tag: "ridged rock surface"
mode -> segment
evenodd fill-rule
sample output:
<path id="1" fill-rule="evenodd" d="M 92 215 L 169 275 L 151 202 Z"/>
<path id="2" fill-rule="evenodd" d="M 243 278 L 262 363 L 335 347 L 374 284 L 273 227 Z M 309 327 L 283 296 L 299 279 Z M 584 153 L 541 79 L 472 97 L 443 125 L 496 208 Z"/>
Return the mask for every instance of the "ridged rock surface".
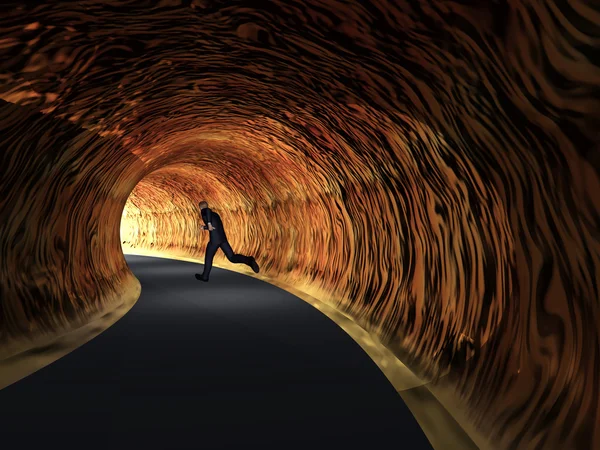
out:
<path id="1" fill-rule="evenodd" d="M 0 140 L 2 147 L 0 173 L 0 337 L 5 357 L 21 348 L 14 343 L 33 336 L 51 336 L 114 307 L 122 291 L 135 285 L 121 249 L 178 250 L 202 258 L 207 237 L 199 229 L 197 202 L 205 198 L 222 216 L 232 245 L 239 253 L 256 255 L 264 274 L 285 283 L 312 286 L 323 300 L 353 317 L 424 377 L 437 377 L 468 409 L 471 422 L 497 448 L 600 448 L 599 225 L 600 9 L 591 3 L 532 0 L 496 1 L 208 1 L 82 2 L 26 7 L 4 2 L 0 16 Z M 475 352 L 463 350 L 467 340 L 474 342 Z"/>

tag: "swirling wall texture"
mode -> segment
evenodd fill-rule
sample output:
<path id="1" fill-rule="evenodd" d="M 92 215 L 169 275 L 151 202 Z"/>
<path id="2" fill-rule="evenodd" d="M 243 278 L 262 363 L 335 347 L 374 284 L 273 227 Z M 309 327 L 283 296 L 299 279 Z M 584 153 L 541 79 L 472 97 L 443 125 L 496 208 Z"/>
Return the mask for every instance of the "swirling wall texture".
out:
<path id="1" fill-rule="evenodd" d="M 223 217 L 234 249 L 257 256 L 265 274 L 284 283 L 314 286 L 322 300 L 351 316 L 423 377 L 440 377 L 431 388 L 466 409 L 469 420 L 496 449 L 600 448 L 599 228 L 600 8 L 583 0 L 407 1 L 159 1 L 58 2 L 32 7 L 3 2 L 0 18 L 1 104 L 0 228 L 1 264 L 0 338 L 5 359 L 113 310 L 125 296 L 135 300 L 139 287 L 123 259 L 122 248 L 180 252 L 201 259 L 207 238 L 199 232 L 197 202 L 206 198 Z M 465 339 L 476 344 L 473 354 L 463 351 Z"/>

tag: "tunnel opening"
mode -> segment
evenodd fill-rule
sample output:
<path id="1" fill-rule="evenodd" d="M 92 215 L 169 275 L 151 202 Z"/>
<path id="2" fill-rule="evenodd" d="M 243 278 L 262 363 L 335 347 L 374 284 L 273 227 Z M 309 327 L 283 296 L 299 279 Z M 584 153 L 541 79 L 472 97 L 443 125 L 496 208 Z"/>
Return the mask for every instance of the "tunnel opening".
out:
<path id="1" fill-rule="evenodd" d="M 123 210 L 120 228 L 121 243 L 124 254 L 141 249 L 154 252 L 158 256 L 173 249 L 195 255 L 203 236 L 198 230 L 200 229 L 198 203 L 202 195 L 213 196 L 214 192 L 225 189 L 210 173 L 192 165 L 179 164 L 163 167 L 144 176 L 135 187 L 129 196 Z M 190 172 L 201 172 L 201 181 L 190 176 Z"/>

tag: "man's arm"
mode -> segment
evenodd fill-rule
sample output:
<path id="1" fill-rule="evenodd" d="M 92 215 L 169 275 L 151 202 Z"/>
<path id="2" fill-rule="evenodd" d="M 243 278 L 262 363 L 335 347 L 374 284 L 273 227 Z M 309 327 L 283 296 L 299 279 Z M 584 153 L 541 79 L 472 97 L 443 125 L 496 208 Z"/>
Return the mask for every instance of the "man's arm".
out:
<path id="1" fill-rule="evenodd" d="M 212 224 L 212 212 L 210 208 L 207 208 L 207 214 L 206 212 L 207 220 L 207 227 L 209 231 L 211 231 L 215 229 Z"/>

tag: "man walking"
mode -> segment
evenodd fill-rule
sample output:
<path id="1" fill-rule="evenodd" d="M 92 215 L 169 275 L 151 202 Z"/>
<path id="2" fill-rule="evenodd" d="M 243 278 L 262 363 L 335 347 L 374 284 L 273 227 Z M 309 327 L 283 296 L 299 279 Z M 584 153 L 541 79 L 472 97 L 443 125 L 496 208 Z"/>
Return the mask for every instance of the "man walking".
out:
<path id="1" fill-rule="evenodd" d="M 234 253 L 227 239 L 220 216 L 209 208 L 207 201 L 201 201 L 199 205 L 201 216 L 205 224 L 202 229 L 210 231 L 210 239 L 207 245 L 206 250 L 203 274 L 196 274 L 195 277 L 199 280 L 208 282 L 214 256 L 217 250 L 221 248 L 230 262 L 235 263 L 243 263 L 251 267 L 255 273 L 259 273 L 259 267 L 255 260 L 255 258 Z"/>

